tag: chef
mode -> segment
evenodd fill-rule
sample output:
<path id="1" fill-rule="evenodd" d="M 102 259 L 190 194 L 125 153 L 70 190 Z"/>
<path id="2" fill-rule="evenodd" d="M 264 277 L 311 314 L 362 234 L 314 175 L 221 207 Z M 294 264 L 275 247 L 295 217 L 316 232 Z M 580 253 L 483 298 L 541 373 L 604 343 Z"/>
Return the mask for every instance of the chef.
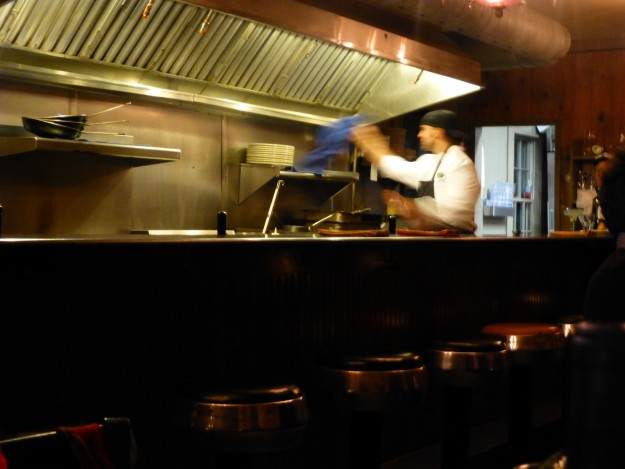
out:
<path id="1" fill-rule="evenodd" d="M 421 149 L 428 152 L 414 161 L 409 161 L 398 155 L 394 155 L 387 142 L 386 138 L 377 126 L 357 126 L 352 129 L 350 139 L 354 144 L 377 169 L 379 175 L 398 182 L 417 190 L 417 198 L 406 197 L 393 190 L 382 190 L 382 199 L 404 222 L 406 226 L 412 229 L 435 231 L 445 229 L 456 229 L 464 233 L 473 233 L 477 227 L 474 221 L 474 210 L 481 190 L 475 166 L 460 144 L 464 134 L 459 130 L 457 114 L 448 110 L 435 110 L 425 114 L 420 121 L 418 136 Z"/>

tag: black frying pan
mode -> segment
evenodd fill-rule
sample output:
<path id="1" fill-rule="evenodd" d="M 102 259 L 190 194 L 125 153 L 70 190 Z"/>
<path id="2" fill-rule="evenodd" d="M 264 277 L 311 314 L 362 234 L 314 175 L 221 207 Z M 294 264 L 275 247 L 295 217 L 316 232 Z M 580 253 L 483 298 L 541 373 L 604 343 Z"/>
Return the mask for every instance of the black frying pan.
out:
<path id="1" fill-rule="evenodd" d="M 92 132 L 83 130 L 85 125 L 92 125 L 76 122 L 68 125 L 44 119 L 39 119 L 26 117 L 22 117 L 23 126 L 28 131 L 40 137 L 49 138 L 55 138 L 75 140 L 81 136 L 81 134 L 119 135 L 119 133 L 113 132 Z"/>
<path id="2" fill-rule="evenodd" d="M 57 138 L 73 140 L 79 138 L 82 132 L 82 128 L 71 127 L 40 119 L 26 117 L 22 117 L 23 126 L 28 131 L 38 136 L 46 138 Z M 80 122 L 78 125 L 82 125 Z"/>

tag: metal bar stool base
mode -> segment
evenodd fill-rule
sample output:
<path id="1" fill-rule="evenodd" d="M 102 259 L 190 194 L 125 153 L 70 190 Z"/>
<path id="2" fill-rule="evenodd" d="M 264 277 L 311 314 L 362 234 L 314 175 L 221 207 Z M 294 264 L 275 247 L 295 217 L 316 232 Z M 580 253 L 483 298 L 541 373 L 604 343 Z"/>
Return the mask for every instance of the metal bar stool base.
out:
<path id="1" fill-rule="evenodd" d="M 425 367 L 419 355 L 411 353 L 399 354 L 362 355 L 356 356 L 326 356 L 319 360 L 319 374 L 321 386 L 339 410 L 342 417 L 337 425 L 345 428 L 347 452 L 347 462 L 339 467 L 358 469 L 380 468 L 383 462 L 397 456 L 405 450 L 397 430 L 408 424 L 409 416 L 412 410 L 418 408 L 423 401 L 427 384 Z M 394 430 L 394 436 L 390 435 L 390 430 Z"/>
<path id="2" fill-rule="evenodd" d="M 491 339 L 467 339 L 450 341 L 435 341 L 425 353 L 426 364 L 432 383 L 440 385 L 442 392 L 442 406 L 441 469 L 453 469 L 466 467 L 468 461 L 472 411 L 475 395 L 480 389 L 495 388 L 503 385 L 508 369 L 507 351 L 503 341 Z"/>
<path id="3" fill-rule="evenodd" d="M 531 449 L 534 444 L 532 440 L 533 425 L 532 414 L 536 398 L 535 389 L 542 383 L 536 381 L 537 371 L 549 369 L 549 373 L 543 373 L 543 377 L 553 377 L 553 372 L 561 368 L 564 359 L 565 339 L 564 333 L 561 327 L 555 324 L 541 323 L 496 323 L 485 326 L 482 330 L 483 334 L 503 340 L 510 354 L 510 384 L 508 426 L 508 442 L 511 461 L 514 464 L 526 463 L 531 456 Z"/>

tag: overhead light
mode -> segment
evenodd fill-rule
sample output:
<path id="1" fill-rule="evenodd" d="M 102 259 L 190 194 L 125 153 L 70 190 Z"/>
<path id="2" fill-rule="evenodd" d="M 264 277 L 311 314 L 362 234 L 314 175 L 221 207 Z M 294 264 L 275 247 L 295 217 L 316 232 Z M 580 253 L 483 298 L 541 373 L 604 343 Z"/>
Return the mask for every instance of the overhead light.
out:
<path id="1" fill-rule="evenodd" d="M 508 7 L 524 3 L 524 0 L 469 0 L 469 6 L 474 2 L 484 6 L 493 8 L 495 12 L 495 16 L 499 18 L 503 16 L 503 10 Z"/>

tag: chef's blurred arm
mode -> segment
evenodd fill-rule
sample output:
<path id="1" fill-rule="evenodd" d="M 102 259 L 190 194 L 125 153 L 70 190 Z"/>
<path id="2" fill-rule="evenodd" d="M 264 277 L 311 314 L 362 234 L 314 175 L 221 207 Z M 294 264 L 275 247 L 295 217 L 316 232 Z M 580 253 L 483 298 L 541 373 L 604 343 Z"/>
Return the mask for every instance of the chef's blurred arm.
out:
<path id="1" fill-rule="evenodd" d="M 373 164 L 377 165 L 384 155 L 392 155 L 393 153 L 389 146 L 387 137 L 383 135 L 379 128 L 374 125 L 368 125 L 366 126 L 357 126 L 352 129 L 350 136 L 350 140 L 363 154 L 365 158 Z"/>

